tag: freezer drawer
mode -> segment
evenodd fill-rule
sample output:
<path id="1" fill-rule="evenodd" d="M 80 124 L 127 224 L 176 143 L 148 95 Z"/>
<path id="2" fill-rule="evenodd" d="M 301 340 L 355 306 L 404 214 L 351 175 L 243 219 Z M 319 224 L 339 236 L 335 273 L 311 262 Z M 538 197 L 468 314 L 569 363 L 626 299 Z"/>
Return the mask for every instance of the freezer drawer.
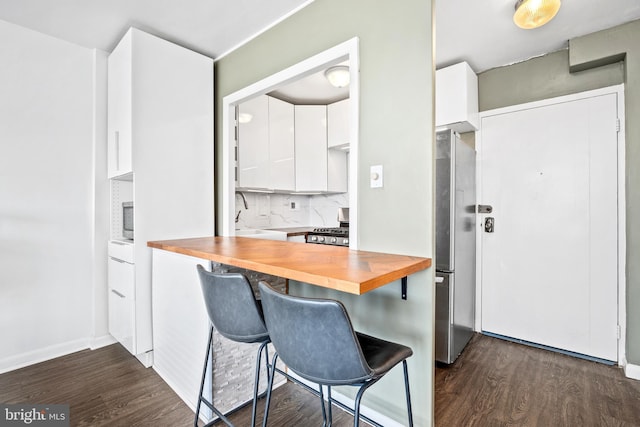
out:
<path id="1" fill-rule="evenodd" d="M 440 362 L 450 364 L 454 362 L 469 341 L 473 334 L 473 330 L 467 319 L 472 316 L 472 307 L 470 313 L 461 313 L 461 306 L 464 298 L 456 294 L 455 273 L 442 273 L 438 272 L 436 275 L 436 302 L 435 325 L 435 359 Z"/>

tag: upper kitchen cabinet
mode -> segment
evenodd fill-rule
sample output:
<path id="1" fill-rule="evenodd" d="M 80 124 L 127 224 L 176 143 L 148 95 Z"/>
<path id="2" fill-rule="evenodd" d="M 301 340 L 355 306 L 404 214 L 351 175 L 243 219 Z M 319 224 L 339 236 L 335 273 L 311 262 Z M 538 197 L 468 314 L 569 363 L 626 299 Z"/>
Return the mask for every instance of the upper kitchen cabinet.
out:
<path id="1" fill-rule="evenodd" d="M 280 100 L 266 95 L 262 95 L 242 103 L 238 108 L 238 187 L 246 189 L 291 192 L 295 190 L 294 138 L 294 108 L 292 104 Z"/>
<path id="2" fill-rule="evenodd" d="M 466 62 L 462 62 L 436 71 L 436 127 L 446 127 L 459 132 L 468 132 L 477 130 L 479 126 L 478 105 L 478 85 L 477 76 Z"/>
<path id="3" fill-rule="evenodd" d="M 349 147 L 350 126 L 349 123 L 349 98 L 327 105 L 327 127 L 328 137 L 327 142 L 328 148 L 341 149 Z"/>
<path id="4" fill-rule="evenodd" d="M 271 188 L 277 191 L 295 191 L 295 175 L 294 106 L 291 104 L 272 97 L 268 97 L 269 107 L 269 164 Z"/>
<path id="5" fill-rule="evenodd" d="M 269 156 L 269 96 L 263 95 L 244 102 L 238 108 L 238 185 L 243 188 L 270 189 Z"/>
<path id="6" fill-rule="evenodd" d="M 323 105 L 295 105 L 295 148 L 296 192 L 328 192 L 327 183 L 328 172 L 327 139 L 327 107 Z"/>
<path id="7" fill-rule="evenodd" d="M 109 133 L 108 174 L 111 179 L 111 231 L 109 287 L 113 291 L 110 296 L 110 325 L 113 335 L 123 341 L 126 347 L 146 365 L 151 363 L 153 346 L 152 327 L 151 251 L 146 245 L 147 241 L 214 234 L 214 223 L 213 72 L 213 59 L 131 27 L 109 57 L 108 127 Z M 125 240 L 122 230 L 123 202 L 133 202 L 133 240 Z M 131 261 L 112 253 L 111 249 L 125 247 L 132 252 Z"/>
<path id="8" fill-rule="evenodd" d="M 348 116 L 348 104 L 343 101 L 329 105 L 295 105 L 267 95 L 262 95 L 244 102 L 238 106 L 237 175 L 237 189 L 244 191 L 264 191 L 280 193 L 343 193 L 348 191 L 348 155 L 344 148 L 348 148 L 348 118 L 338 117 L 343 114 Z M 328 144 L 328 133 L 332 127 L 331 122 L 337 129 L 332 133 L 338 143 L 330 150 Z M 335 104 L 341 104 L 332 110 L 332 119 L 327 110 Z"/>
<path id="9" fill-rule="evenodd" d="M 131 145 L 132 129 L 131 125 L 132 105 L 132 72 L 131 68 L 132 60 L 132 43 L 133 33 L 129 30 L 108 59 L 108 177 L 112 178 L 132 172 L 132 152 Z"/>

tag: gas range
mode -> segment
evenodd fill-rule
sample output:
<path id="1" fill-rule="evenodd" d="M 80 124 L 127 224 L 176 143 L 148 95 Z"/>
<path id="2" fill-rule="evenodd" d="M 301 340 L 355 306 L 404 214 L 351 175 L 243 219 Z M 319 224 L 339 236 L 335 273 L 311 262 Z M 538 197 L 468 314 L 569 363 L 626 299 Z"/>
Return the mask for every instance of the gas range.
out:
<path id="1" fill-rule="evenodd" d="M 349 246 L 349 230 L 348 226 L 341 226 L 343 227 L 320 228 L 316 228 L 306 235 L 306 242 L 309 243 L 322 244 L 340 246 Z"/>

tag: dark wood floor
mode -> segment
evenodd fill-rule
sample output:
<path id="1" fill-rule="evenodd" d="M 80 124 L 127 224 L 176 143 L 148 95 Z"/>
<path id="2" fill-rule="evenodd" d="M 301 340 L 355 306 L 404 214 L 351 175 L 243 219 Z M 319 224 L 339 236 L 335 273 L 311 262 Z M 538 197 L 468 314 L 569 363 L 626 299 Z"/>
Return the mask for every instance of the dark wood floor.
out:
<path id="1" fill-rule="evenodd" d="M 435 418 L 437 427 L 502 426 L 586 427 L 591 426 L 640 426 L 640 382 L 625 378 L 620 369 L 495 339 L 477 335 L 454 365 L 436 367 Z M 0 403 L 65 403 L 71 406 L 71 426 L 142 426 L 177 427 L 193 425 L 193 413 L 159 377 L 152 369 L 146 369 L 118 344 L 92 351 L 87 350 L 0 375 Z M 320 426 L 322 421 L 318 399 L 294 384 L 287 384 L 274 392 L 269 425 L 279 427 Z M 247 407 L 232 415 L 231 419 L 239 426 L 249 426 L 251 409 Z M 353 418 L 337 408 L 334 412 L 334 426 L 339 427 L 352 425 Z M 259 416 L 262 416 L 262 400 L 259 405 Z"/>
<path id="2" fill-rule="evenodd" d="M 640 382 L 626 378 L 620 368 L 604 365 L 477 334 L 456 362 L 449 367 L 438 365 L 435 376 L 435 419 L 437 427 L 460 426 L 563 426 L 569 427 L 640 426 Z"/>
<path id="3" fill-rule="evenodd" d="M 193 413 L 153 370 L 145 368 L 118 343 L 95 351 L 86 350 L 0 375 L 0 403 L 70 404 L 71 426 L 99 426 L 132 427 L 136 426 L 181 427 L 193 426 Z M 283 427 L 323 425 L 318 398 L 300 387 L 290 383 L 275 390 L 269 416 L 269 425 Z M 250 426 L 251 407 L 245 407 L 229 417 L 238 426 Z M 333 420 L 336 427 L 353 425 L 353 416 L 335 408 Z M 264 398 L 258 405 L 260 421 L 263 414 Z M 217 423 L 219 427 L 225 423 Z"/>

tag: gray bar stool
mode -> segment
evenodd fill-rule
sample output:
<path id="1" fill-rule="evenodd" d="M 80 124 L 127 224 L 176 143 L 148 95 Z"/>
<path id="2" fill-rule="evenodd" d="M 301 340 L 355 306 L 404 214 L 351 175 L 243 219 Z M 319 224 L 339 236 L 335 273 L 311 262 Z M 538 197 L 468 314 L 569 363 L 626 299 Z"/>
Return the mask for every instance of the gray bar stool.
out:
<path id="1" fill-rule="evenodd" d="M 255 297 L 249 281 L 244 275 L 237 273 L 228 273 L 220 274 L 207 271 L 199 264 L 197 268 L 201 283 L 205 304 L 211 324 L 194 423 L 197 427 L 202 402 L 228 425 L 233 426 L 226 416 L 213 406 L 213 402 L 206 399 L 203 395 L 205 381 L 209 358 L 212 351 L 214 327 L 223 336 L 233 341 L 245 343 L 261 343 L 257 353 L 252 409 L 252 427 L 255 423 L 257 400 L 262 354 L 270 340 L 269 334 L 266 328 L 260 303 Z M 269 374 L 268 355 L 265 351 L 267 374 Z M 212 425 L 215 421 L 211 421 L 207 426 Z M 212 364 L 215 359 L 212 355 Z"/>
<path id="2" fill-rule="evenodd" d="M 266 325 L 276 351 L 271 363 L 271 368 L 263 426 L 266 426 L 268 415 L 276 359 L 280 357 L 287 367 L 304 379 L 320 385 L 320 395 L 324 425 L 331 425 L 331 385 L 350 385 L 359 387 L 355 401 L 354 426 L 359 426 L 360 414 L 360 403 L 364 391 L 374 384 L 401 361 L 403 365 L 409 427 L 413 424 L 406 359 L 413 354 L 412 349 L 406 346 L 355 332 L 345 307 L 339 301 L 327 299 L 315 299 L 291 296 L 280 293 L 261 280 L 258 285 L 260 291 Z M 328 394 L 328 416 L 326 412 L 322 390 L 322 385 L 327 386 Z"/>

